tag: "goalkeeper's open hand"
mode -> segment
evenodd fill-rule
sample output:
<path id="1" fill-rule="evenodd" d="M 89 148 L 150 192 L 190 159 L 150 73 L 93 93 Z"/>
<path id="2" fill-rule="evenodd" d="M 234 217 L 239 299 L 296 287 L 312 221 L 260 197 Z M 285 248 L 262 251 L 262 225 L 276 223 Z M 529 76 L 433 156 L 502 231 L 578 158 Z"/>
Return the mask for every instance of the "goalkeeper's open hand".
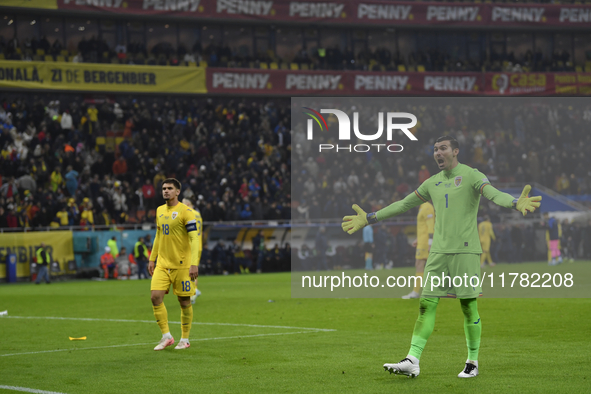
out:
<path id="1" fill-rule="evenodd" d="M 356 204 L 351 207 L 358 213 L 354 216 L 346 216 L 343 218 L 342 227 L 343 231 L 347 232 L 348 234 L 352 234 L 359 230 L 368 225 L 367 217 L 367 213 Z"/>
<path id="2" fill-rule="evenodd" d="M 515 209 L 519 211 L 525 216 L 529 212 L 534 212 L 536 208 L 540 208 L 540 202 L 543 198 L 540 196 L 527 197 L 531 189 L 531 185 L 526 185 L 523 190 L 521 195 L 517 201 Z"/>

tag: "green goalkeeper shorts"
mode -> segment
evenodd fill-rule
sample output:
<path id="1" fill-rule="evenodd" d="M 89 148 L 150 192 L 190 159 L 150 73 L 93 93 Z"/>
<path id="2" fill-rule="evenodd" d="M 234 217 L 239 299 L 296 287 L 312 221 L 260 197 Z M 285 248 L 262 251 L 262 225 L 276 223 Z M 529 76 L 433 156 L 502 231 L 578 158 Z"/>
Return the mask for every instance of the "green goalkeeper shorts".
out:
<path id="1" fill-rule="evenodd" d="M 443 297 L 467 299 L 472 298 L 476 298 L 482 295 L 482 290 L 480 284 L 480 254 L 444 254 L 431 252 L 427 260 L 424 272 L 424 284 L 421 297 L 434 297 L 439 298 Z"/>

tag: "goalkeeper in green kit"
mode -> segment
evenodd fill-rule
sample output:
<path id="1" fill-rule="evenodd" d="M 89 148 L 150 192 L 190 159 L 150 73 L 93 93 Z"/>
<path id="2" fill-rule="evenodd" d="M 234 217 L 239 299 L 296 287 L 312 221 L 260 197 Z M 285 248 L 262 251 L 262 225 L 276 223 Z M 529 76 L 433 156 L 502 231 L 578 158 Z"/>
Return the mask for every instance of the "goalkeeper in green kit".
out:
<path id="1" fill-rule="evenodd" d="M 479 171 L 458 162 L 459 144 L 454 137 L 444 136 L 437 139 L 434 146 L 434 158 L 441 171 L 423 182 L 418 189 L 404 198 L 376 212 L 366 213 L 357 205 L 352 206 L 358 215 L 343 217 L 342 229 L 351 234 L 367 226 L 403 213 L 431 199 L 436 212 L 436 217 L 433 241 L 424 272 L 425 281 L 419 304 L 419 315 L 415 324 L 409 354 L 398 363 L 384 365 L 384 369 L 392 373 L 416 377 L 420 372 L 419 362 L 421 354 L 434 327 L 436 310 L 440 297 L 459 298 L 464 316 L 464 327 L 468 351 L 468 356 L 464 369 L 457 377 L 466 378 L 478 376 L 478 355 L 481 333 L 481 321 L 477 308 L 477 298 L 481 293 L 480 282 L 476 280 L 480 275 L 480 256 L 482 252 L 477 227 L 477 215 L 481 194 L 501 207 L 517 209 L 524 215 L 540 206 L 541 197 L 527 197 L 531 187 L 527 184 L 518 199 L 491 186 L 486 176 Z M 453 277 L 462 277 L 462 285 L 458 287 L 453 284 Z"/>

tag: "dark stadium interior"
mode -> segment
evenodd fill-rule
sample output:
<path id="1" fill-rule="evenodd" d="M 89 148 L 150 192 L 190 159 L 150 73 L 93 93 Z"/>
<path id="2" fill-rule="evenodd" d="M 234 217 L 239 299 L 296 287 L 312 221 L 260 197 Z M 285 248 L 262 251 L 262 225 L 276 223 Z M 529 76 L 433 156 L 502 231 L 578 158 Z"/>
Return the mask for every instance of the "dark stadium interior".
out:
<path id="1" fill-rule="evenodd" d="M 351 29 L 346 27 L 322 27 L 318 25 L 290 26 L 263 24 L 257 25 L 179 22 L 175 19 L 155 21 L 136 19 L 54 16 L 48 17 L 40 14 L 0 13 L 0 58 L 15 60 L 57 61 L 146 65 L 197 66 L 268 69 L 314 70 L 417 71 L 507 71 L 512 72 L 591 71 L 591 47 L 588 32 L 579 30 L 503 30 L 485 29 L 468 31 L 448 28 L 444 30 L 380 27 Z"/>

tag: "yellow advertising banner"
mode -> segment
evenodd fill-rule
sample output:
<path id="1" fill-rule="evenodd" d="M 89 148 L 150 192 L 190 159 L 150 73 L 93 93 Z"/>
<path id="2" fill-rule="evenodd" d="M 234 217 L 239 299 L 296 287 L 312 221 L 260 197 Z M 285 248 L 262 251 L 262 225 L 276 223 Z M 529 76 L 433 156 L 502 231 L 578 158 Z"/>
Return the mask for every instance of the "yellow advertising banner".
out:
<path id="1" fill-rule="evenodd" d="M 151 66 L 104 64 L 47 62 L 0 61 L 0 88 L 35 89 L 70 90 L 81 91 L 163 93 L 206 93 L 205 69 L 196 67 L 168 66 Z"/>
<path id="2" fill-rule="evenodd" d="M 73 233 L 70 231 L 54 231 L 50 232 L 5 233 L 0 233 L 0 278 L 6 278 L 6 256 L 10 254 L 15 254 L 17 259 L 17 277 L 26 277 L 30 275 L 30 263 L 36 255 L 36 252 L 42 242 L 46 244 L 54 261 L 59 262 L 62 272 L 66 269 L 68 261 L 74 260 L 73 243 Z"/>
<path id="3" fill-rule="evenodd" d="M 6 7 L 24 7 L 28 8 L 51 9 L 58 9 L 57 0 L 2 0 L 0 3 L 1 6 Z"/>

